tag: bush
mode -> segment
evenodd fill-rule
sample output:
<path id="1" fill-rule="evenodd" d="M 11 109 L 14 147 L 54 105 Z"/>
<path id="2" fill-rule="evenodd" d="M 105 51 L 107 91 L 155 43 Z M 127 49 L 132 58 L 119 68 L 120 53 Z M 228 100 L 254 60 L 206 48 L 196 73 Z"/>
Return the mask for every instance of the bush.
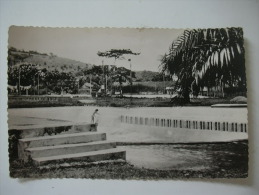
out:
<path id="1" fill-rule="evenodd" d="M 242 96 L 238 96 L 230 100 L 231 103 L 247 103 L 247 98 Z"/>

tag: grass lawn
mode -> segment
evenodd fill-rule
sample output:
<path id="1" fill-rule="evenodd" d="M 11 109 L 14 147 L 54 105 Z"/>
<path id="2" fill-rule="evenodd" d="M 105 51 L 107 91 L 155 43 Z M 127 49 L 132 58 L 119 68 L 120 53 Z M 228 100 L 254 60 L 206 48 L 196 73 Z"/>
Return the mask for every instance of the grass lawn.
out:
<path id="1" fill-rule="evenodd" d="M 10 169 L 10 176 L 14 178 L 80 178 L 103 179 L 147 179 L 151 180 L 160 179 L 164 180 L 168 179 L 181 178 L 243 178 L 247 177 L 247 168 L 240 169 L 236 167 L 228 169 L 221 168 L 200 171 L 194 170 L 155 170 L 142 168 L 138 168 L 125 162 L 103 163 L 91 165 L 74 166 L 70 167 L 64 167 L 40 168 L 26 165 L 22 165 L 22 163 L 16 162 Z"/>

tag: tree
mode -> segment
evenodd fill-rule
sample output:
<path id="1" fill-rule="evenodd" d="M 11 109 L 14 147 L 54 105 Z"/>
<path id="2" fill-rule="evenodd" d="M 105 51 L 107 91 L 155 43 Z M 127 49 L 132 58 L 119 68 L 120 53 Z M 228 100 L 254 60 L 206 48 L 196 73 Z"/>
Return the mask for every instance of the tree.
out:
<path id="1" fill-rule="evenodd" d="M 208 87 L 227 84 L 229 86 L 239 86 L 246 87 L 246 85 L 244 55 L 244 47 L 243 32 L 241 28 L 224 28 L 219 29 L 201 29 L 185 30 L 183 34 L 174 41 L 169 49 L 169 53 L 164 55 L 161 60 L 161 64 L 162 72 L 168 71 L 171 75 L 175 74 L 179 77 L 174 89 L 179 91 L 179 95 L 183 97 L 185 102 L 189 102 L 190 100 L 189 96 L 193 82 L 199 87 L 207 86 Z"/>
<path id="2" fill-rule="evenodd" d="M 92 84 L 93 86 L 93 88 L 91 88 L 95 91 L 98 91 L 103 81 L 102 76 L 104 71 L 102 67 L 100 66 L 93 65 L 89 70 L 87 64 L 86 66 L 83 70 L 83 76 L 80 80 L 80 87 L 81 87 L 87 82 Z"/>
<path id="3" fill-rule="evenodd" d="M 34 86 L 34 89 L 37 85 L 38 87 L 38 92 L 40 87 L 41 86 L 46 87 L 46 93 L 48 93 L 48 90 L 58 93 L 62 92 L 64 90 L 67 92 L 71 93 L 75 93 L 77 91 L 78 85 L 75 76 L 71 73 L 59 72 L 59 71 L 55 69 L 54 71 L 48 71 L 46 68 L 40 69 L 35 65 L 33 64 L 29 64 L 23 63 L 25 64 L 15 65 L 17 66 L 8 67 L 8 84 L 12 86 L 17 86 L 19 91 L 21 87 L 21 86 L 26 87 L 30 86 Z M 20 90 L 19 93 L 20 95 Z"/>
<path id="4" fill-rule="evenodd" d="M 83 71 L 84 75 L 86 78 L 85 82 L 90 82 L 90 78 L 91 76 L 91 81 L 96 87 L 97 89 L 99 85 L 104 84 L 102 83 L 103 81 L 102 76 L 104 72 L 103 68 L 100 66 L 93 65 L 92 67 L 93 68 L 87 69 Z"/>
<path id="5" fill-rule="evenodd" d="M 77 84 L 75 76 L 70 73 L 62 72 L 60 73 L 59 71 L 55 70 L 54 71 L 48 72 L 48 73 L 45 77 L 46 83 L 49 88 L 53 91 L 57 93 L 61 93 L 64 91 L 68 92 L 69 93 L 76 93 L 77 89 Z"/>
<path id="6" fill-rule="evenodd" d="M 18 86 L 19 91 L 22 85 L 23 86 L 33 86 L 35 87 L 37 83 L 38 81 L 38 83 L 44 80 L 44 77 L 47 71 L 48 70 L 44 69 L 39 70 L 36 65 L 32 64 L 20 64 L 19 66 L 9 67 L 8 70 L 8 83 L 9 85 Z"/>
<path id="7" fill-rule="evenodd" d="M 94 75 L 99 75 L 103 74 L 103 68 L 100 66 L 93 65 L 92 68 L 88 69 L 87 69 L 83 71 L 85 75 L 91 74 Z"/>
<path id="8" fill-rule="evenodd" d="M 17 85 L 19 82 L 19 77 L 20 79 L 20 84 L 24 86 L 32 85 L 34 76 L 37 72 L 37 70 L 36 65 L 30 64 L 20 64 L 19 66 L 9 67 L 8 70 L 8 84 L 13 85 Z"/>
<path id="9" fill-rule="evenodd" d="M 101 57 L 112 58 L 114 58 L 115 59 L 114 64 L 115 65 L 116 60 L 119 59 L 125 59 L 124 55 L 138 55 L 141 53 L 137 53 L 133 52 L 129 49 L 111 49 L 111 50 L 103 52 L 98 51 L 97 55 Z M 115 78 L 119 81 L 120 85 L 120 92 L 122 96 L 122 94 L 121 87 L 123 78 L 125 78 L 126 77 L 122 74 L 117 74 L 117 76 L 113 78 Z M 131 84 L 132 84 L 132 79 L 130 80 Z M 118 70 L 117 73 L 119 73 Z M 102 76 L 104 77 L 104 75 Z M 102 79 L 104 80 L 104 78 Z M 130 62 L 130 59 L 129 60 Z M 131 76 L 131 73 L 130 74 Z M 106 89 L 105 90 L 106 92 Z"/>
<path id="10" fill-rule="evenodd" d="M 133 52 L 129 49 L 111 49 L 111 50 L 103 52 L 98 51 L 97 55 L 101 57 L 112 58 L 116 59 L 114 60 L 116 61 L 118 59 L 125 59 L 124 56 L 125 55 L 138 55 L 141 53 L 137 53 Z"/>
<path id="11" fill-rule="evenodd" d="M 123 82 L 128 82 L 130 84 L 132 83 L 132 79 L 131 77 L 135 78 L 135 72 L 130 72 L 132 71 L 123 67 L 114 67 L 113 71 L 112 71 L 110 76 L 112 80 L 112 84 L 114 82 L 118 82 L 119 84 L 120 91 L 120 95 L 122 95 L 122 86 Z"/>

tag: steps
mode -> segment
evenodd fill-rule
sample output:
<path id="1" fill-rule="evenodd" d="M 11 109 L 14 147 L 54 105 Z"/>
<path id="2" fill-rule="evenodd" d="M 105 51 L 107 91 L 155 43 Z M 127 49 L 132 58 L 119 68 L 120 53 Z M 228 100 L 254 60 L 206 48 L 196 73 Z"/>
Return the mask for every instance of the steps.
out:
<path id="1" fill-rule="evenodd" d="M 88 143 L 86 142 L 88 142 L 104 140 L 106 139 L 106 135 L 105 133 L 99 134 L 101 133 L 90 133 L 86 132 L 88 133 L 80 133 L 68 134 L 51 136 L 39 137 L 34 138 L 30 138 L 20 139 L 19 141 L 19 145 L 23 148 L 33 147 L 50 146 L 65 144 Z"/>
<path id="2" fill-rule="evenodd" d="M 125 151 L 120 150 L 116 148 L 114 149 L 110 149 L 94 151 L 88 152 L 71 154 L 63 155 L 51 156 L 47 157 L 33 158 L 33 161 L 35 165 L 44 165 L 47 163 L 60 163 L 72 161 L 76 161 L 93 162 L 98 161 L 109 160 L 124 159 L 126 158 L 125 153 Z"/>
<path id="3" fill-rule="evenodd" d="M 107 149 L 116 148 L 116 144 L 114 142 L 102 141 L 98 141 L 96 142 L 85 143 L 73 144 L 68 144 L 52 146 L 42 147 L 28 148 L 24 150 L 26 151 L 25 153 L 26 157 L 24 158 L 28 158 L 28 156 L 31 156 L 33 158 L 43 157 L 61 155 L 68 154 L 72 154 L 77 152 L 79 153 L 92 151 L 103 150 Z"/>
<path id="4" fill-rule="evenodd" d="M 19 158 L 26 162 L 31 161 L 36 165 L 40 166 L 45 165 L 49 163 L 76 162 L 80 161 L 89 162 L 101 161 L 106 160 L 116 160 L 120 159 L 125 160 L 126 158 L 126 152 L 116 148 L 116 143 L 107 141 L 105 133 L 101 133 L 93 132 L 89 131 L 90 127 L 88 123 L 87 128 L 82 125 L 76 125 L 80 127 L 80 131 L 63 131 L 59 135 L 53 134 L 42 136 L 38 136 L 31 137 L 32 133 L 27 137 L 23 133 L 22 139 L 18 139 L 18 154 Z M 28 131 L 32 132 L 33 130 L 31 128 L 30 130 L 26 129 Z M 93 129 L 96 131 L 96 128 Z"/>

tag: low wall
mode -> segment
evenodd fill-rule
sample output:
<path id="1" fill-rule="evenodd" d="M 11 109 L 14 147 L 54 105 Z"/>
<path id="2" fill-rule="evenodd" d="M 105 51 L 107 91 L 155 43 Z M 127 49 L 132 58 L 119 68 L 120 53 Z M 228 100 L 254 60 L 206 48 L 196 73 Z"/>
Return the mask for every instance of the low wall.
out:
<path id="1" fill-rule="evenodd" d="M 225 131 L 230 132 L 240 132 L 247 133 L 248 129 L 248 127 L 247 123 L 230 122 L 214 121 L 193 120 L 176 119 L 160 118 L 153 118 L 134 116 L 121 115 L 120 119 L 122 123 L 147 126 L 161 127 L 174 128 L 195 129 L 202 130 Z"/>
<path id="2" fill-rule="evenodd" d="M 54 96 L 46 96 L 36 95 L 32 95 L 26 96 L 23 95 L 19 96 L 8 96 L 8 100 L 11 101 L 25 101 L 36 102 L 41 101 L 58 102 L 72 102 L 73 99 L 70 97 Z"/>

